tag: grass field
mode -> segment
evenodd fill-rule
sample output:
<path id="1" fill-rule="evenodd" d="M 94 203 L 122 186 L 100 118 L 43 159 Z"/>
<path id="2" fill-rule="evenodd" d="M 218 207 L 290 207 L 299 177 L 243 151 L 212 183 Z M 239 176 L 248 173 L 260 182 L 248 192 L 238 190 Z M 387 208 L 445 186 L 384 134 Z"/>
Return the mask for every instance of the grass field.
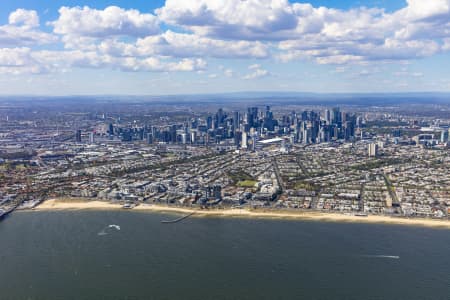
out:
<path id="1" fill-rule="evenodd" d="M 249 188 L 254 187 L 257 182 L 258 181 L 250 180 L 242 180 L 244 181 L 239 181 L 237 184 L 237 186 L 242 187 L 247 187 Z"/>

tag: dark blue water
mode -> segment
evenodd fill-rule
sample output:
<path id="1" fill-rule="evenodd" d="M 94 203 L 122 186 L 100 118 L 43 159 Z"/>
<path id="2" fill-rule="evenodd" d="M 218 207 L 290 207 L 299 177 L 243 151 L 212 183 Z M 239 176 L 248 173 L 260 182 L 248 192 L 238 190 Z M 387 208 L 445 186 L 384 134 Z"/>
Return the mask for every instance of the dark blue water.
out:
<path id="1" fill-rule="evenodd" d="M 0 300 L 34 299 L 285 299 L 450 299 L 450 231 L 442 229 L 368 224 L 348 224 L 250 219 L 210 218 L 190 218 L 176 224 L 161 224 L 159 221 L 175 217 L 161 214 L 124 211 L 82 212 L 28 212 L 16 213 L 0 224 Z M 105 227 L 109 224 L 120 224 L 121 230 Z"/>

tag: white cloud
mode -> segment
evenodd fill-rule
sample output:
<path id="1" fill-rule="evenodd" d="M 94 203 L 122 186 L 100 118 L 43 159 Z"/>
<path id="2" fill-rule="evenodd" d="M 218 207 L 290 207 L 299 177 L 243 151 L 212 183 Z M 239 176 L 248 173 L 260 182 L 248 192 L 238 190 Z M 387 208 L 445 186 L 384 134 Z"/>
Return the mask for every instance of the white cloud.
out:
<path id="1" fill-rule="evenodd" d="M 136 42 L 124 42 L 114 38 L 108 39 L 104 39 L 97 43 L 94 38 L 86 37 L 81 37 L 75 40 L 67 41 L 63 39 L 66 44 L 66 48 L 93 51 L 97 51 L 100 53 L 120 57 L 142 57 L 157 56 L 181 58 L 192 58 L 196 57 L 201 58 L 207 57 L 222 58 L 268 58 L 269 54 L 268 47 L 260 42 L 237 41 L 239 42 L 218 40 L 187 34 L 176 33 L 170 30 L 160 35 L 151 36 L 137 39 Z"/>
<path id="2" fill-rule="evenodd" d="M 206 61 L 199 59 L 163 60 L 153 57 L 139 59 L 132 57 L 115 57 L 108 55 L 103 55 L 93 51 L 82 51 L 78 50 L 64 51 L 51 51 L 47 50 L 33 51 L 29 48 L 21 47 L 23 48 L 0 48 L 0 73 L 19 74 L 26 74 L 28 73 L 37 74 L 53 72 L 67 72 L 74 68 L 106 68 L 131 72 L 184 72 L 204 70 L 207 65 Z"/>
<path id="3" fill-rule="evenodd" d="M 450 38 L 447 38 L 443 40 L 444 44 L 443 43 L 442 49 L 445 51 L 450 51 Z"/>
<path id="4" fill-rule="evenodd" d="M 235 76 L 235 72 L 231 69 L 225 69 L 224 71 L 224 75 L 229 78 L 233 77 Z"/>
<path id="5" fill-rule="evenodd" d="M 443 48 L 440 39 L 449 36 L 450 32 L 449 0 L 408 0 L 408 6 L 393 13 L 387 13 L 381 9 L 360 7 L 348 10 L 342 10 L 323 7 L 315 7 L 307 3 L 290 3 L 286 0 L 263 0 L 255 1 L 230 0 L 226 1 L 188 0 L 168 0 L 162 8 L 156 11 L 157 15 L 167 23 L 180 26 L 193 32 L 197 35 L 213 37 L 217 39 L 256 40 L 263 42 L 274 40 L 280 41 L 279 48 L 282 52 L 276 55 L 283 61 L 298 59 L 312 59 L 321 64 L 334 64 L 359 63 L 376 60 L 403 60 L 420 58 L 429 56 L 449 48 L 446 44 Z"/>
<path id="6" fill-rule="evenodd" d="M 423 20 L 441 18 L 447 18 L 447 22 L 450 15 L 450 0 L 433 0 L 429 1 L 419 0 L 407 0 L 408 6 L 400 12 L 405 14 L 410 20 Z"/>
<path id="7" fill-rule="evenodd" d="M 66 71 L 72 68 L 108 68 L 126 71 L 188 71 L 201 72 L 207 68 L 207 58 L 234 59 L 269 59 L 276 58 L 283 62 L 295 60 L 308 60 L 320 64 L 331 64 L 343 66 L 354 64 L 366 66 L 371 64 L 394 61 L 401 63 L 430 56 L 450 50 L 450 0 L 407 0 L 407 6 L 389 14 L 382 9 L 361 7 L 346 10 L 323 7 L 315 7 L 308 3 L 292 3 L 287 0 L 168 0 L 154 14 L 112 6 L 102 9 L 86 7 L 60 7 L 58 19 L 46 24 L 53 27 L 53 35 L 42 31 L 37 11 L 18 9 L 10 14 L 8 24 L 0 25 L 0 72 L 18 73 L 23 72 L 39 73 L 43 72 Z M 259 63 L 249 66 L 249 73 L 239 78 L 254 79 L 269 76 L 270 72 L 266 70 Z M 65 46 L 64 50 L 43 50 L 32 47 L 55 42 Z M 233 70 L 222 68 L 219 72 L 227 77 L 237 77 Z M 164 30 L 168 25 L 175 25 L 169 30 Z"/>
<path id="8" fill-rule="evenodd" d="M 270 74 L 270 72 L 264 69 L 260 68 L 260 66 L 255 67 L 257 68 L 251 68 L 249 69 L 254 70 L 253 72 L 244 76 L 243 79 L 248 80 L 257 79 L 269 76 Z M 255 66 L 253 65 L 254 66 L 249 66 L 251 67 Z"/>
<path id="9" fill-rule="evenodd" d="M 251 70 L 253 69 L 257 69 L 261 68 L 261 65 L 259 64 L 255 64 L 251 65 L 247 68 Z"/>
<path id="10" fill-rule="evenodd" d="M 298 23 L 298 19 L 292 6 L 285 0 L 262 0 L 258 1 L 252 0 L 248 1 L 238 0 L 217 1 L 199 0 L 167 0 L 164 6 L 156 11 L 157 15 L 165 22 L 174 25 L 182 26 L 195 32 L 200 35 L 223 38 L 229 38 L 241 40 L 270 39 L 279 39 L 281 35 L 285 32 L 295 29 Z"/>
<path id="11" fill-rule="evenodd" d="M 50 43 L 56 41 L 56 37 L 50 34 L 43 32 L 38 29 L 39 25 L 39 18 L 37 12 L 32 10 L 17 9 L 9 15 L 9 20 L 8 24 L 0 26 L 0 47 L 15 47 L 27 45 L 42 44 Z"/>
<path id="12" fill-rule="evenodd" d="M 19 75 L 22 74 L 30 74 L 28 73 L 37 74 L 49 72 L 49 68 L 48 64 L 41 64 L 33 58 L 31 49 L 26 47 L 22 47 L 18 48 L 0 48 L 0 73 Z"/>
<path id="13" fill-rule="evenodd" d="M 28 57 L 30 52 L 30 48 L 2 48 L 4 49 L 0 49 L 0 66 L 5 67 L 21 67 L 25 66 L 28 62 Z"/>
<path id="14" fill-rule="evenodd" d="M 156 34 L 160 31 L 158 19 L 154 15 L 150 14 L 141 13 L 137 10 L 132 9 L 126 10 L 116 6 L 109 6 L 103 10 L 99 10 L 84 6 L 83 8 L 79 7 L 61 7 L 59 10 L 59 17 L 56 21 L 48 23 L 54 27 L 54 32 L 58 34 L 74 37 L 82 36 L 83 37 L 94 37 L 98 38 L 114 36 L 146 36 Z"/>
<path id="15" fill-rule="evenodd" d="M 403 71 L 394 72 L 393 75 L 397 77 L 412 77 L 419 78 L 424 76 L 425 75 L 421 72 L 410 72 L 406 70 L 401 70 Z"/>
<path id="16" fill-rule="evenodd" d="M 9 24 L 18 26 L 22 26 L 26 27 L 31 28 L 39 27 L 39 18 L 37 12 L 33 10 L 17 9 L 16 11 L 12 12 L 9 16 Z"/>
<path id="17" fill-rule="evenodd" d="M 190 34 L 177 33 L 170 30 L 159 36 L 153 36 L 138 40 L 136 44 L 137 48 L 137 52 L 141 55 L 155 54 L 160 55 L 165 55 L 177 57 L 205 57 L 228 58 L 267 58 L 269 55 L 268 46 L 260 42 L 237 41 L 230 41 L 207 38 Z"/>

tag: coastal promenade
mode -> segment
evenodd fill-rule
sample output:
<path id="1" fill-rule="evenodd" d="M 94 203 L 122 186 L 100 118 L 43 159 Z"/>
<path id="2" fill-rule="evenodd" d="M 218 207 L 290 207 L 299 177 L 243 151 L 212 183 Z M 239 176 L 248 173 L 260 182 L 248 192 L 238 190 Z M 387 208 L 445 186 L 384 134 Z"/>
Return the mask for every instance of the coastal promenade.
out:
<path id="1" fill-rule="evenodd" d="M 132 209 L 136 211 L 149 212 L 156 212 L 179 213 L 189 214 L 196 213 L 191 217 L 234 217 L 257 218 L 297 220 L 331 222 L 363 223 L 380 224 L 391 224 L 432 227 L 437 228 L 450 229 L 450 221 L 446 220 L 396 217 L 377 215 L 359 216 L 351 214 L 328 213 L 302 210 L 297 211 L 289 210 L 266 209 L 262 208 L 257 209 L 235 208 L 213 209 L 204 209 L 168 206 L 150 204 L 142 204 Z M 47 211 L 58 210 L 101 210 L 122 209 L 122 205 L 118 204 L 100 201 L 87 201 L 80 199 L 50 199 L 39 205 L 36 210 L 43 210 Z"/>

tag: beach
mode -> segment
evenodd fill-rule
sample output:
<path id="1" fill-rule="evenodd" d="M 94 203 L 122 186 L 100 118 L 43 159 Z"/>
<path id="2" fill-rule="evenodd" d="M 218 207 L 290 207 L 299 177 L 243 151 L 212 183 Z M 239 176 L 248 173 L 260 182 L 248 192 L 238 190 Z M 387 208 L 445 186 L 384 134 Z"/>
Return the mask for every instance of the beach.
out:
<path id="1" fill-rule="evenodd" d="M 331 222 L 365 223 L 380 224 L 391 224 L 419 226 L 450 229 L 450 221 L 444 220 L 417 218 L 403 218 L 378 215 L 358 216 L 349 214 L 329 213 L 317 212 L 313 211 L 309 212 L 301 211 L 296 212 L 279 210 L 255 209 L 250 210 L 244 208 L 206 209 L 175 207 L 151 204 L 141 204 L 132 209 L 135 211 L 147 211 L 175 213 L 190 213 L 195 212 L 194 216 L 199 217 L 203 216 L 261 218 L 291 219 Z M 35 208 L 37 210 L 98 210 L 123 209 L 121 204 L 112 203 L 101 201 L 89 201 L 82 199 L 50 199 L 45 201 Z"/>

